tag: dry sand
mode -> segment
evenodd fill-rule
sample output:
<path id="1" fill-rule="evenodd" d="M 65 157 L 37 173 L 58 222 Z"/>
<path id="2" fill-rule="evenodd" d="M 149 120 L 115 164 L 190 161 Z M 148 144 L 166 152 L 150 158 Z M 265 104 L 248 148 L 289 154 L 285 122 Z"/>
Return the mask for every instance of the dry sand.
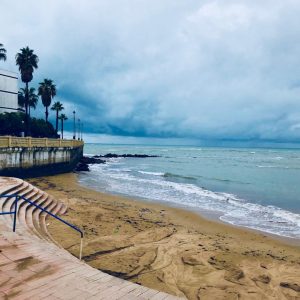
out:
<path id="1" fill-rule="evenodd" d="M 191 212 L 161 205 L 104 194 L 83 187 L 77 184 L 76 174 L 66 174 L 57 176 L 32 179 L 30 182 L 67 204 L 69 208 L 64 218 L 85 230 L 84 249 L 84 260 L 95 268 L 145 286 L 190 299 L 290 299 L 300 299 L 300 246 L 277 240 L 263 234 L 207 220 Z M 49 230 L 54 238 L 64 247 L 74 255 L 78 255 L 79 247 L 79 235 L 55 220 L 48 218 Z"/>

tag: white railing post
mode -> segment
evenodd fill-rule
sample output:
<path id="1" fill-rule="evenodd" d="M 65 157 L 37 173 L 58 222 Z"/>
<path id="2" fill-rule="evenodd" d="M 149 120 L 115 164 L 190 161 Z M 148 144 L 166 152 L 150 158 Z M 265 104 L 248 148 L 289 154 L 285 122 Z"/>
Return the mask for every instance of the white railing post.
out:
<path id="1" fill-rule="evenodd" d="M 80 245 L 80 253 L 79 258 L 81 261 L 82 257 L 83 243 L 83 238 L 81 238 Z"/>

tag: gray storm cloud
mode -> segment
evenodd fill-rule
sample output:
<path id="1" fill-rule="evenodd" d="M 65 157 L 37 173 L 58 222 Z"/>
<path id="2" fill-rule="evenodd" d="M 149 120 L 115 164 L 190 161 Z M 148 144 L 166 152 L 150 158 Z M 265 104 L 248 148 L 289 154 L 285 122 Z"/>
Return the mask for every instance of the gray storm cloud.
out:
<path id="1" fill-rule="evenodd" d="M 28 1 L 20 3 L 1 0 L 0 22 L 2 30 L 0 42 L 6 45 L 8 52 L 8 63 L 1 62 L 0 67 L 14 69 L 14 55 L 22 47 L 28 45 L 40 56 L 40 68 L 36 71 L 34 84 L 45 77 L 52 77 L 58 86 L 58 97 L 70 112 L 76 108 L 85 124 L 85 129 L 93 133 L 100 133 L 139 136 L 172 137 L 183 137 L 207 139 L 242 139 L 288 141 L 300 141 L 300 2 L 291 0 L 281 1 L 221 1 L 154 0 L 66 1 Z"/>

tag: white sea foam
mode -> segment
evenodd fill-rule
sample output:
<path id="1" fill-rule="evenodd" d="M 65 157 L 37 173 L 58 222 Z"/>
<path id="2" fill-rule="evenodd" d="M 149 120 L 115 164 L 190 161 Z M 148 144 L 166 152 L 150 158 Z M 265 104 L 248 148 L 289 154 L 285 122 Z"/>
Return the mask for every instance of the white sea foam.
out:
<path id="1" fill-rule="evenodd" d="M 119 162 L 124 159 L 121 157 L 117 157 L 115 158 L 110 158 L 106 160 L 106 164 L 114 164 Z"/>
<path id="2" fill-rule="evenodd" d="M 94 154 L 88 153 L 84 153 L 84 157 L 85 156 L 91 157 L 95 155 Z"/>
<path id="3" fill-rule="evenodd" d="M 133 174 L 130 169 L 113 168 L 109 165 L 93 165 L 91 168 L 92 171 L 90 175 L 82 175 L 81 182 L 95 188 L 99 187 L 99 182 L 102 182 L 102 189 L 112 192 L 159 201 L 166 201 L 201 210 L 211 211 L 219 213 L 221 220 L 235 225 L 247 227 L 278 235 L 294 238 L 300 238 L 300 215 L 272 206 L 265 206 L 260 204 L 247 202 L 247 201 L 229 193 L 217 193 L 200 187 L 191 183 L 180 183 L 167 180 L 162 176 L 165 173 L 156 172 L 138 171 L 138 173 L 146 175 L 153 175 L 148 177 L 139 177 Z"/>
<path id="4" fill-rule="evenodd" d="M 132 172 L 132 170 L 128 168 L 122 168 L 121 167 L 120 172 Z"/>
<path id="5" fill-rule="evenodd" d="M 256 167 L 261 168 L 270 168 L 285 169 L 290 169 L 290 167 L 288 166 L 272 165 L 256 165 Z M 297 167 L 295 168 L 291 168 L 294 169 L 298 169 Z"/>
<path id="6" fill-rule="evenodd" d="M 138 171 L 139 173 L 148 175 L 159 176 L 163 176 L 164 174 L 165 173 L 159 172 L 154 172 L 142 171 Z"/>
<path id="7" fill-rule="evenodd" d="M 278 166 L 272 165 L 256 165 L 256 167 L 261 168 L 278 168 Z"/>

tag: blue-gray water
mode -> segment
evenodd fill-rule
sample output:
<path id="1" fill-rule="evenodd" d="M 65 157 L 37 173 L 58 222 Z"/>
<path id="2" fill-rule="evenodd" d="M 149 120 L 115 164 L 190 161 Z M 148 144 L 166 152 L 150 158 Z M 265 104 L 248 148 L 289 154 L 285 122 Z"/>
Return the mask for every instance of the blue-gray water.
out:
<path id="1" fill-rule="evenodd" d="M 150 146 L 86 144 L 84 151 L 88 155 L 112 153 L 120 154 L 129 153 L 159 155 L 159 158 L 124 158 L 112 159 L 105 165 L 92 165 L 90 173 L 81 173 L 80 178 L 81 184 L 101 191 L 162 202 L 166 201 L 208 214 L 217 214 L 222 221 L 263 231 L 287 237 L 300 238 L 300 150 L 274 149 L 217 148 L 169 146 L 154 147 Z"/>

